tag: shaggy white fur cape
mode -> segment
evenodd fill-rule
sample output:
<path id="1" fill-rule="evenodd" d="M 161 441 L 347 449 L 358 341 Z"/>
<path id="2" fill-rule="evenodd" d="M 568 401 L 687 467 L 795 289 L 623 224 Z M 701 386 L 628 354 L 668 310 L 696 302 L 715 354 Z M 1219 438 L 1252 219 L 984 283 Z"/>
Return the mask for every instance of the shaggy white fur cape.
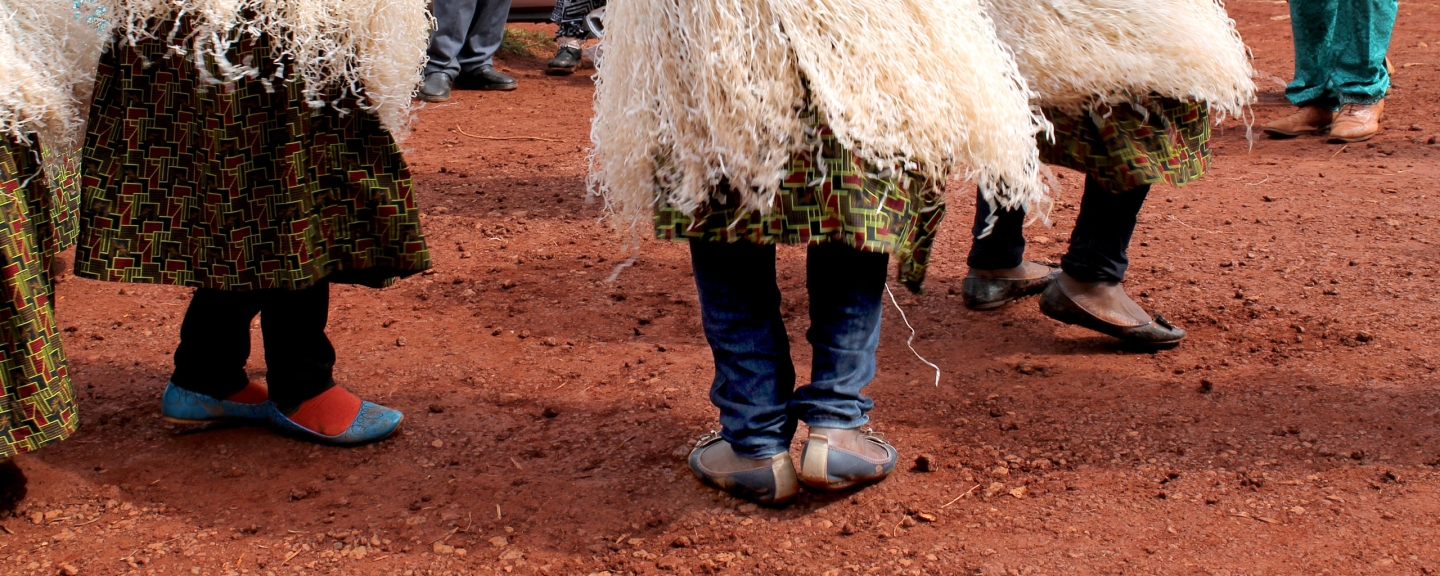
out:
<path id="1" fill-rule="evenodd" d="M 176 52 L 189 56 L 203 75 L 212 73 L 205 61 L 210 58 L 219 77 L 213 81 L 231 81 L 258 74 L 255 63 L 231 62 L 225 57 L 232 46 L 246 38 L 268 37 L 276 52 L 275 59 L 289 58 L 291 68 L 281 67 L 265 81 L 304 81 L 306 97 L 313 107 L 339 104 L 326 98 L 355 96 L 366 110 L 376 113 L 396 137 L 404 136 L 411 116 L 413 97 L 421 81 L 432 24 L 425 0 L 96 0 L 108 4 L 115 31 L 122 41 L 133 43 L 155 36 L 165 24 L 189 17 L 190 31 L 185 37 L 164 37 Z"/>
<path id="2" fill-rule="evenodd" d="M 1001 40 L 1013 49 L 1019 67 L 1043 106 L 1074 114 L 1092 107 L 1138 102 L 1154 95 L 1208 104 L 1213 111 L 1240 116 L 1254 99 L 1256 90 L 1247 50 L 1220 0 L 987 0 Z"/>
<path id="3" fill-rule="evenodd" d="M 101 42 L 100 25 L 93 12 L 84 16 L 81 11 L 95 8 L 87 1 L 78 3 L 73 0 L 0 0 L 0 137 L 31 146 L 37 137 L 44 153 L 41 158 L 53 183 L 62 165 L 74 159 L 83 140 L 85 119 Z"/>
<path id="4" fill-rule="evenodd" d="M 947 176 L 962 175 L 985 183 L 1008 182 L 1005 206 L 1016 206 L 1043 196 L 1035 137 L 1047 124 L 1030 105 L 1032 94 L 977 0 L 623 0 L 608 6 L 604 59 L 598 68 L 593 129 L 592 183 L 624 225 L 639 226 L 658 200 L 690 213 L 710 200 L 716 184 L 727 179 L 742 196 L 745 208 L 768 212 L 793 154 L 818 151 L 818 137 L 803 111 L 813 107 L 841 144 L 861 155 L 884 175 L 901 178 L 906 167 L 927 175 L 942 187 Z"/>

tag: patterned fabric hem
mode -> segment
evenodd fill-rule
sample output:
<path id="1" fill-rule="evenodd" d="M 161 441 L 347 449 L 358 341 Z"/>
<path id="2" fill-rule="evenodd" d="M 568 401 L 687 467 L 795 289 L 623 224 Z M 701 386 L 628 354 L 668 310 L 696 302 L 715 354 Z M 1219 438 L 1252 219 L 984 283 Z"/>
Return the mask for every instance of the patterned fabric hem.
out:
<path id="1" fill-rule="evenodd" d="M 807 153 L 794 156 L 772 210 L 766 214 L 742 210 L 739 196 L 723 183 L 716 189 L 714 200 L 690 216 L 664 203 L 655 213 L 655 234 L 658 239 L 808 245 L 838 241 L 864 251 L 889 253 L 897 258 L 899 281 L 912 291 L 921 292 L 932 246 L 945 212 L 944 194 L 924 178 L 914 173 L 895 178 L 880 175 L 836 141 L 828 129 L 819 123 L 823 165 Z"/>
<path id="2" fill-rule="evenodd" d="M 1055 126 L 1055 143 L 1040 138 L 1041 158 L 1047 163 L 1077 170 L 1097 179 L 1110 190 L 1118 192 L 1146 185 L 1165 183 L 1175 186 L 1182 186 L 1200 178 L 1208 169 L 1211 159 L 1209 144 L 1212 129 L 1207 105 L 1164 98 L 1159 98 L 1129 106 L 1116 106 L 1082 115 L 1069 115 L 1047 110 L 1047 116 Z"/>

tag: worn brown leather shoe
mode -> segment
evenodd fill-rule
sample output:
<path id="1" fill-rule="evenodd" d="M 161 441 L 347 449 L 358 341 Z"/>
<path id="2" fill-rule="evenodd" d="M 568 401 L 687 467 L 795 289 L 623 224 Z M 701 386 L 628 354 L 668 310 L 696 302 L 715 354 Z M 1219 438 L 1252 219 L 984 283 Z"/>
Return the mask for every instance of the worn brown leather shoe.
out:
<path id="1" fill-rule="evenodd" d="M 1130 298 L 1118 282 L 1079 282 L 1062 272 L 1041 296 L 1040 305 L 1042 313 L 1058 321 L 1083 327 L 1118 338 L 1128 344 L 1156 348 L 1172 347 L 1186 337 L 1185 331 L 1171 324 L 1160 315 L 1152 316 Z"/>
<path id="2" fill-rule="evenodd" d="M 1329 141 L 1333 143 L 1349 143 L 1365 141 L 1373 137 L 1379 130 L 1379 123 L 1383 116 L 1385 101 L 1381 100 L 1373 104 L 1366 105 L 1358 104 L 1348 104 L 1344 106 L 1330 128 Z"/>
<path id="3" fill-rule="evenodd" d="M 717 433 L 712 432 L 702 437 L 690 454 L 689 463 L 693 473 L 705 484 L 727 492 L 737 497 L 760 504 L 776 506 L 788 503 L 798 494 L 797 475 L 789 452 L 783 452 L 770 458 L 752 459 L 735 454 L 731 445 Z"/>
<path id="4" fill-rule="evenodd" d="M 995 309 L 1013 300 L 1040 293 L 1060 273 L 1058 268 L 1035 262 L 1024 262 L 1020 266 L 1006 269 L 992 270 L 971 269 L 962 283 L 962 299 L 967 308 L 980 311 Z"/>
<path id="5" fill-rule="evenodd" d="M 1303 106 L 1290 115 L 1266 124 L 1263 130 L 1273 138 L 1291 138 L 1302 135 L 1318 134 L 1330 127 L 1335 116 L 1334 112 L 1319 106 Z"/>

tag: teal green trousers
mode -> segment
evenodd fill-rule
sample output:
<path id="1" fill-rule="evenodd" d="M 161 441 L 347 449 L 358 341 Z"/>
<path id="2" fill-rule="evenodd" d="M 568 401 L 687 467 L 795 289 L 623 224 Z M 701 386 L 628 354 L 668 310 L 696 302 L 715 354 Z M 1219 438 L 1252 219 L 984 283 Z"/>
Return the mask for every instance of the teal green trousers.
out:
<path id="1" fill-rule="evenodd" d="M 1295 77 L 1286 90 L 1287 99 L 1298 106 L 1324 106 L 1334 110 L 1345 104 L 1371 104 L 1382 100 L 1391 82 L 1384 64 L 1398 8 L 1398 0 L 1290 0 L 1291 19 L 1295 50 Z"/>

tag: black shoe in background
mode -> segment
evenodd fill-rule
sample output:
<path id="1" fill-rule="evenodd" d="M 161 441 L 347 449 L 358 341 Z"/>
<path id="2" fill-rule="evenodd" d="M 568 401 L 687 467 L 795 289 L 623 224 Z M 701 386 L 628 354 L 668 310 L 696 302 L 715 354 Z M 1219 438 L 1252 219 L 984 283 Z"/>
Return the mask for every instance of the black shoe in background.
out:
<path id="1" fill-rule="evenodd" d="M 426 75 L 422 86 L 419 91 L 419 95 L 422 100 L 428 102 L 444 102 L 451 98 L 451 79 L 445 72 L 435 72 Z"/>
<path id="2" fill-rule="evenodd" d="M 456 85 L 464 89 L 513 91 L 518 85 L 515 79 L 494 69 L 493 65 L 483 65 L 477 69 L 467 72 L 462 72 L 456 81 Z"/>
<path id="3" fill-rule="evenodd" d="M 568 46 L 561 46 L 554 57 L 547 63 L 546 74 L 551 75 L 570 75 L 580 66 L 582 54 L 579 48 Z"/>
<path id="4" fill-rule="evenodd" d="M 17 466 L 13 459 L 0 460 L 0 518 L 5 518 L 13 515 L 19 504 L 26 496 L 28 492 L 28 479 L 21 469 Z"/>

